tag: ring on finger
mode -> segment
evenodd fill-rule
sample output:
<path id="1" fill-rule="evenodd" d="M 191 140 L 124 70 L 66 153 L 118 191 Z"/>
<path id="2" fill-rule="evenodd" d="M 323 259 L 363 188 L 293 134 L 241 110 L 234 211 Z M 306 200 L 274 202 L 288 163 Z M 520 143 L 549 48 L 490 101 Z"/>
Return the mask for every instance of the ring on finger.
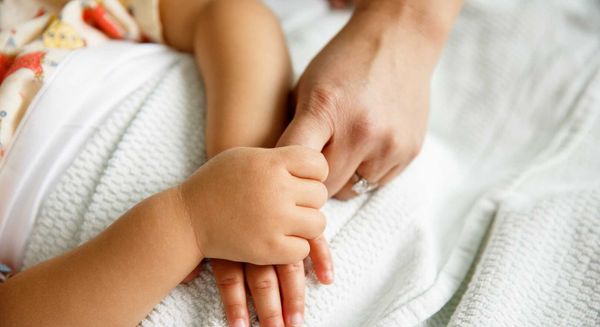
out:
<path id="1" fill-rule="evenodd" d="M 355 172 L 352 179 L 353 179 L 352 191 L 360 195 L 370 192 L 378 188 L 378 184 L 376 183 L 370 183 L 367 179 L 363 177 L 359 174 Z"/>

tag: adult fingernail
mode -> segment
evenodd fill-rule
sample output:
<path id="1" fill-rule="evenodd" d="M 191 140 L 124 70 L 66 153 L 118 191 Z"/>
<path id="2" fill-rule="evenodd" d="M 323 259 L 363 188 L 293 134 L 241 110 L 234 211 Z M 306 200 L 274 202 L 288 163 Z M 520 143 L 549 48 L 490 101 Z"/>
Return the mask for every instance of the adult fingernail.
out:
<path id="1" fill-rule="evenodd" d="M 245 320 L 240 318 L 240 319 L 235 320 L 232 325 L 232 327 L 247 327 L 246 322 Z"/>
<path id="2" fill-rule="evenodd" d="M 302 314 L 298 313 L 294 313 L 296 314 L 291 315 L 289 321 L 290 325 L 293 326 L 300 326 L 303 324 L 304 320 Z"/>
<path id="3" fill-rule="evenodd" d="M 333 275 L 333 271 L 329 270 L 328 270 L 323 273 L 324 282 L 329 283 L 333 282 L 334 277 Z"/>

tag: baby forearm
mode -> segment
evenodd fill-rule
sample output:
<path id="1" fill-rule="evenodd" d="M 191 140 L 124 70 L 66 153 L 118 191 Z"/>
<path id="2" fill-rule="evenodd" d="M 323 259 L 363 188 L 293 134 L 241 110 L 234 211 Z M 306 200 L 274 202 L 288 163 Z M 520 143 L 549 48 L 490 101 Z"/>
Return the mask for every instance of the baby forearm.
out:
<path id="1" fill-rule="evenodd" d="M 0 284 L 0 314 L 3 326 L 86 326 L 96 325 L 109 326 L 134 326 L 196 266 L 202 259 L 193 230 L 179 206 L 175 191 L 167 191 L 146 200 L 129 211 L 95 239 L 61 256 L 45 262 L 20 273 L 4 284 Z"/>
<path id="2" fill-rule="evenodd" d="M 280 29 L 278 20 L 264 5 L 255 0 L 213 1 L 206 7 L 199 18 L 195 40 L 195 55 L 205 83 L 207 106 L 206 150 L 210 157 L 226 149 L 237 146 L 274 147 L 285 126 L 285 111 L 288 94 L 291 87 L 291 65 L 283 34 Z"/>
<path id="3" fill-rule="evenodd" d="M 285 126 L 285 111 L 292 80 L 291 64 L 284 37 L 276 17 L 258 0 L 209 0 L 194 2 L 197 9 L 193 15 L 181 12 L 179 16 L 184 18 L 178 20 L 168 17 L 176 17 L 176 12 L 182 10 L 174 5 L 187 0 L 166 0 L 163 5 L 166 41 L 173 46 L 194 52 L 205 86 L 207 107 L 206 148 L 209 156 L 213 156 L 226 149 L 237 146 L 271 147 L 275 145 Z M 181 26 L 187 26 L 186 32 Z M 186 19 L 195 23 L 186 22 Z"/>

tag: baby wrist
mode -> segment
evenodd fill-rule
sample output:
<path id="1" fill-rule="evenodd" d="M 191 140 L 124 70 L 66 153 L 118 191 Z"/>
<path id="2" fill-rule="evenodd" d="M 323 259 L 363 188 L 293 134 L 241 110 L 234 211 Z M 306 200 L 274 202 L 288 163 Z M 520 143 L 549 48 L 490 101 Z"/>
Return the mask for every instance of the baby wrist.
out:
<path id="1" fill-rule="evenodd" d="M 198 229 L 204 227 L 200 224 L 195 223 L 194 218 L 190 210 L 181 184 L 164 192 L 164 201 L 169 204 L 169 208 L 170 213 L 182 232 L 183 232 L 182 238 L 188 240 L 185 244 L 189 244 L 189 251 L 192 251 L 198 257 L 200 262 L 204 257 L 204 250 L 202 246 L 203 242 L 203 233 Z"/>

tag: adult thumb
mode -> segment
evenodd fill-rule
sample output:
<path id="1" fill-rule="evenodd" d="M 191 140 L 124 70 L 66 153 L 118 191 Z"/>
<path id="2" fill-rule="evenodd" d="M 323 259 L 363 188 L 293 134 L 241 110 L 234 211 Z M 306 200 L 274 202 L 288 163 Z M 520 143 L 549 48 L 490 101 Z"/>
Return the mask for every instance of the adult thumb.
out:
<path id="1" fill-rule="evenodd" d="M 303 145 L 321 152 L 326 144 L 328 143 L 333 133 L 327 122 L 319 119 L 316 116 L 305 111 L 296 111 L 296 115 L 286 129 L 280 138 L 277 144 L 278 147 L 292 145 Z"/>

